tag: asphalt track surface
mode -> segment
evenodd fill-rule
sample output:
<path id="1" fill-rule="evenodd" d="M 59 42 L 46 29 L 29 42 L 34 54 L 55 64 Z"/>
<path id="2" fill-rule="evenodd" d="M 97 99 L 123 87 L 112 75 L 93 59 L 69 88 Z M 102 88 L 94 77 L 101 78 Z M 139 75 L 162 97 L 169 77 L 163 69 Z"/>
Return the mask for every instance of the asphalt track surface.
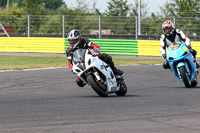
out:
<path id="1" fill-rule="evenodd" d="M 68 68 L 63 68 L 44 70 L 20 71 L 16 71 L 0 72 L 0 133 L 200 133 L 200 89 L 199 85 L 195 88 L 186 89 L 183 83 L 177 79 L 170 70 L 163 70 L 162 66 L 158 65 L 133 65 L 131 66 L 118 66 L 125 71 L 124 77 L 128 88 L 127 96 L 123 97 L 118 97 L 113 94 L 106 98 L 102 98 L 96 95 L 92 89 L 88 86 L 80 88 L 76 85 L 75 80 L 76 75 L 73 75 Z"/>

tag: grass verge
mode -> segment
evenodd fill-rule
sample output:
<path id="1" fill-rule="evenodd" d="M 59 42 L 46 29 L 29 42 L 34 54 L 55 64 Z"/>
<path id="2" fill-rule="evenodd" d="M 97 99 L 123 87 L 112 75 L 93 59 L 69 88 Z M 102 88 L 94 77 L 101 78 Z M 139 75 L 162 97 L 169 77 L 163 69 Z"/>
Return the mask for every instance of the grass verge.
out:
<path id="1" fill-rule="evenodd" d="M 66 57 L 38 57 L 20 56 L 0 56 L 0 70 L 18 70 L 27 69 L 40 68 L 57 67 L 68 67 L 68 62 Z M 144 59 L 126 58 L 113 58 L 115 65 L 125 65 L 142 64 L 161 64 L 163 60 L 159 59 Z"/>

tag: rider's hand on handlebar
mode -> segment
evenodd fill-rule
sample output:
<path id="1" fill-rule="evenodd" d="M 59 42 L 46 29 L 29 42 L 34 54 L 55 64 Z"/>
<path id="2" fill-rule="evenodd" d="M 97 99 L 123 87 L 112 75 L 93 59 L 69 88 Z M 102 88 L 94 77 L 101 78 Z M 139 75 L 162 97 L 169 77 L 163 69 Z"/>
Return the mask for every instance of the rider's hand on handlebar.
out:
<path id="1" fill-rule="evenodd" d="M 166 54 L 164 54 L 162 55 L 165 60 L 166 58 Z"/>
<path id="2" fill-rule="evenodd" d="M 71 71 L 73 73 L 74 73 L 72 68 Z"/>
<path id="3" fill-rule="evenodd" d="M 92 56 L 97 56 L 101 53 L 100 52 L 98 49 L 92 52 Z"/>

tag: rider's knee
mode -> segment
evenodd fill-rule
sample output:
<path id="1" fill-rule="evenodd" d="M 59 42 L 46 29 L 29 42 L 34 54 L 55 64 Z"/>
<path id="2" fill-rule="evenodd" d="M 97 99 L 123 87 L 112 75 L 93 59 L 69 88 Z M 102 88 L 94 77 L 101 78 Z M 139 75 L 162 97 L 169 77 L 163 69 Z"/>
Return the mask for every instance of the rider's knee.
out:
<path id="1" fill-rule="evenodd" d="M 193 49 L 190 49 L 190 51 L 194 57 L 197 55 L 197 51 Z"/>
<path id="2" fill-rule="evenodd" d="M 106 62 L 111 62 L 112 61 L 112 57 L 109 55 L 104 53 L 101 55 L 101 59 Z"/>
<path id="3" fill-rule="evenodd" d="M 76 82 L 79 87 L 82 87 L 86 85 L 80 78 L 78 78 L 77 77 Z"/>
<path id="4" fill-rule="evenodd" d="M 164 61 L 163 66 L 164 69 L 170 69 L 170 66 L 168 62 L 166 61 Z"/>

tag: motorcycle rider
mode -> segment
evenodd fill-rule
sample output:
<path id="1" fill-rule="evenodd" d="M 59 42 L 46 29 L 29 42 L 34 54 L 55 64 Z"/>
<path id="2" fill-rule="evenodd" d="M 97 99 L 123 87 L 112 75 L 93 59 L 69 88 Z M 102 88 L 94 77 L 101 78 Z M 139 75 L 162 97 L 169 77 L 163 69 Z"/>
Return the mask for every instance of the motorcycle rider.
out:
<path id="1" fill-rule="evenodd" d="M 97 45 L 96 45 L 87 38 L 81 37 L 81 33 L 76 29 L 73 30 L 72 30 L 68 33 L 67 37 L 69 45 L 66 51 L 66 55 L 68 59 L 68 64 L 70 69 L 71 67 L 71 70 L 73 66 L 72 64 L 73 56 L 73 52 L 78 49 L 81 48 L 86 48 L 93 47 L 93 52 L 94 53 L 88 52 L 94 56 L 98 56 L 98 58 L 110 65 L 110 66 L 114 73 L 116 76 L 116 74 L 121 75 L 123 74 L 123 71 L 119 69 L 116 68 L 113 61 L 111 56 L 107 54 L 103 53 L 100 53 L 100 47 Z M 86 85 L 78 76 L 76 79 L 76 83 L 77 83 L 79 87 L 82 87 Z"/>
<path id="2" fill-rule="evenodd" d="M 160 52 L 161 54 L 165 60 L 163 63 L 163 68 L 166 69 L 170 69 L 170 66 L 167 60 L 166 59 L 166 47 L 168 47 L 174 42 L 181 42 L 181 41 L 185 42 L 186 47 L 187 47 L 194 57 L 196 61 L 196 55 L 197 54 L 196 50 L 192 49 L 191 46 L 191 42 L 189 38 L 187 37 L 186 36 L 180 29 L 176 29 L 174 25 L 170 20 L 165 20 L 167 21 L 164 21 L 162 25 L 163 33 L 160 38 L 160 45 L 161 43 Z M 197 66 L 197 68 L 199 68 L 199 64 L 196 62 Z"/>

